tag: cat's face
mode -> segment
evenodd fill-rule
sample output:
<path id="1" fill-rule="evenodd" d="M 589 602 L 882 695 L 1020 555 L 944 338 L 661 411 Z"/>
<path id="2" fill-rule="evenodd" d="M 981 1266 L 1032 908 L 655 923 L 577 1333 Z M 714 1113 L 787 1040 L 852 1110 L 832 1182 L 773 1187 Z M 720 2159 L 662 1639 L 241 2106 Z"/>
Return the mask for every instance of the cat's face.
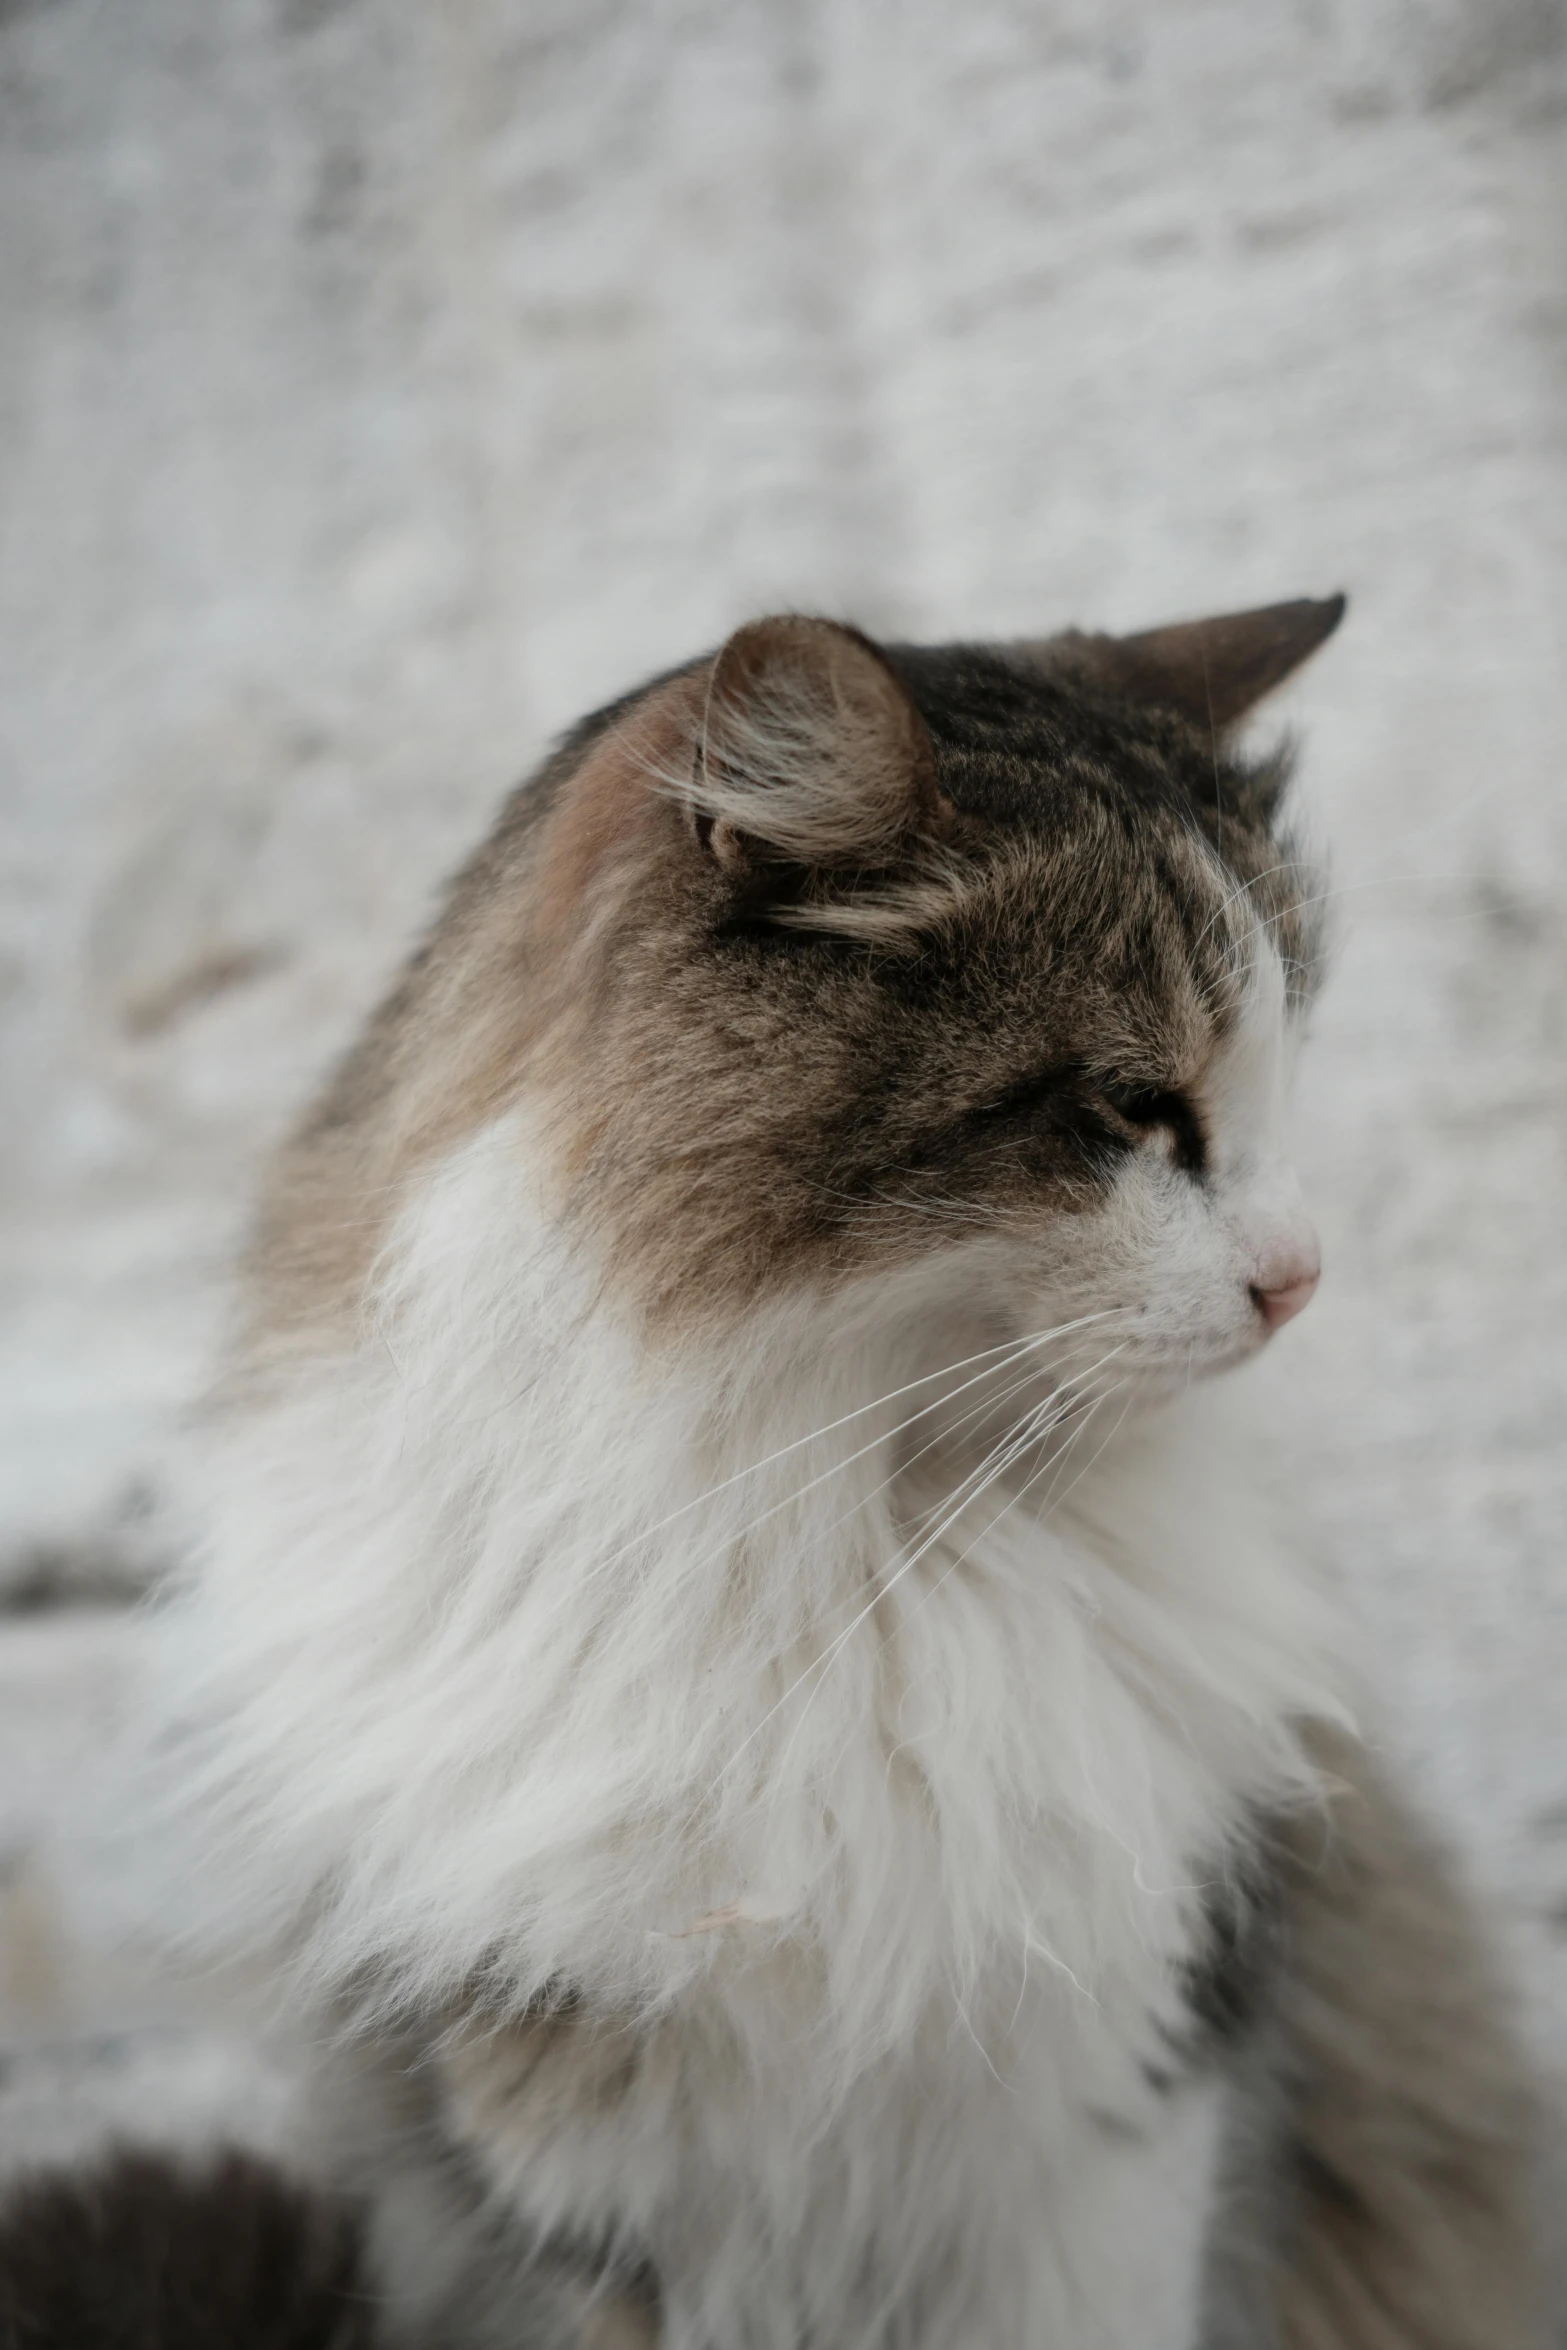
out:
<path id="1" fill-rule="evenodd" d="M 732 1323 L 769 1295 L 806 1291 L 913 1312 L 964 1302 L 1008 1335 L 1061 1327 L 1051 1361 L 1071 1375 L 1158 1390 L 1242 1360 L 1311 1295 L 1317 1248 L 1286 1154 L 1283 1121 L 1297 1012 L 1310 982 L 1306 879 L 1272 829 L 1279 776 L 1220 760 L 1209 733 L 1096 669 L 1092 646 L 1057 654 L 879 651 L 826 624 L 788 621 L 741 632 L 713 667 L 683 674 L 591 749 L 551 815 L 556 924 L 566 895 L 577 971 L 557 1062 L 564 1205 L 656 1324 Z M 642 799 L 636 822 L 613 816 L 629 759 Z"/>
<path id="2" fill-rule="evenodd" d="M 1163 1392 L 1243 1362 L 1310 1300 L 1319 1275 L 1319 1248 L 1288 1150 L 1285 1120 L 1297 1027 L 1282 964 L 1265 926 L 1236 925 L 1234 989 L 1226 1017 L 1179 1091 L 1140 1106 L 1135 1145 L 1117 1156 L 1099 1200 L 1070 1227 L 1051 1222 L 1020 1254 L 1027 1302 L 1013 1319 L 1042 1330 L 1078 1323 L 1046 1353 L 1051 1368 L 1072 1370 L 1087 1391 Z"/>

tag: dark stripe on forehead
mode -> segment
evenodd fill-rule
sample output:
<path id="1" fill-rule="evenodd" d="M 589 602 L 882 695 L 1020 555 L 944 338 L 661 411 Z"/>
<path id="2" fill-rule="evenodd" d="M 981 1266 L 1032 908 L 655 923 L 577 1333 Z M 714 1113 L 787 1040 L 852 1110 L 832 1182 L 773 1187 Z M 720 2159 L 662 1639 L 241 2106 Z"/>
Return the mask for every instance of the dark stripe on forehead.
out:
<path id="1" fill-rule="evenodd" d="M 1030 828 L 1048 827 L 1084 795 L 1109 803 L 1130 816 L 1159 809 L 1189 819 L 1220 804 L 1241 825 L 1263 825 L 1280 780 L 1272 767 L 1260 771 L 1223 758 L 1212 741 L 1172 712 L 1144 706 L 1050 674 L 1038 664 L 988 647 L 959 645 L 939 648 L 894 647 L 888 655 L 924 719 L 934 743 L 942 786 L 964 812 Z"/>

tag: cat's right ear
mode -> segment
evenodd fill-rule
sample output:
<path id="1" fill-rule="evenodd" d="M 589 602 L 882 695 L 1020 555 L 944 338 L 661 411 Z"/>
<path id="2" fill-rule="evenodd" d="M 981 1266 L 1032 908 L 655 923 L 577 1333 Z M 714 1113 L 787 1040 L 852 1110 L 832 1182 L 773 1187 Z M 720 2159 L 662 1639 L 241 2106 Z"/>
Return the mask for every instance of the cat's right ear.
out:
<path id="1" fill-rule="evenodd" d="M 1260 700 L 1290 676 L 1335 631 L 1347 607 L 1343 593 L 1322 600 L 1302 599 L 1116 637 L 1068 632 L 1040 649 L 1135 701 L 1176 710 L 1199 729 L 1218 736 L 1242 721 Z"/>
<path id="2" fill-rule="evenodd" d="M 716 863 L 738 877 L 770 868 L 886 870 L 919 838 L 939 833 L 949 811 L 939 792 L 929 735 L 906 690 L 875 646 L 853 629 L 813 617 L 781 616 L 744 625 L 729 638 L 711 664 L 691 774 L 687 806 L 694 831 Z"/>

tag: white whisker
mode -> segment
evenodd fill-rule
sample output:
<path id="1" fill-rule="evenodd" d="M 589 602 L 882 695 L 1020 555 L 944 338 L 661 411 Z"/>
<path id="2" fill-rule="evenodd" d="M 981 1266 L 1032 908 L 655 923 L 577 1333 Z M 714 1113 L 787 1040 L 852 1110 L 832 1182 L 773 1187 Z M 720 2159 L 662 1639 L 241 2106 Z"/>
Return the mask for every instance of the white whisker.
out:
<path id="1" fill-rule="evenodd" d="M 810 1662 L 747 1735 L 731 1760 L 731 1766 L 813 1673 L 823 1678 L 850 1638 L 921 1561 L 972 1503 L 981 1497 L 1026 1449 L 1059 1426 L 1060 1414 L 1053 1421 L 1044 1417 L 1051 1403 L 1057 1402 L 1064 1390 L 1058 1390 L 1012 1431 L 1007 1432 L 947 1498 L 940 1522 L 901 1561 L 821 1655 Z M 1123 1349 L 1117 1348 L 1090 1368 L 1090 1373 Z M 791 1735 L 791 1744 L 801 1725 L 797 1723 Z"/>

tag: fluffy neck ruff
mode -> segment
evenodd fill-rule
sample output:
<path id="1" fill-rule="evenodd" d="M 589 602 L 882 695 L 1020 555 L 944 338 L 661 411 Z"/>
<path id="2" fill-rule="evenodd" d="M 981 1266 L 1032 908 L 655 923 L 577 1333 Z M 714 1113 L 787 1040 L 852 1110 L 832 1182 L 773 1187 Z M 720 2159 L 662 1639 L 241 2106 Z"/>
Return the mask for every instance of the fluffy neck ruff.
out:
<path id="1" fill-rule="evenodd" d="M 228 1942 L 282 1941 L 317 1988 L 373 1983 L 400 2005 L 531 2001 L 563 1985 L 620 2013 L 661 2011 L 744 1982 L 805 2003 L 845 2072 L 900 2045 L 940 2003 L 1003 2013 L 1033 1973 L 1094 2004 L 1120 1979 L 1178 1965 L 1202 1889 L 1249 1816 L 1310 1786 L 1296 1725 L 1336 1709 L 1325 1610 L 1251 1510 L 1211 1392 L 1153 1418 L 1107 1422 L 1050 1456 L 1048 1476 L 976 1490 L 910 1525 L 906 1464 L 941 1410 L 949 1441 L 975 1374 L 1009 1365 L 926 1296 L 781 1307 L 720 1358 L 651 1363 L 539 1204 L 520 1121 L 507 1118 L 449 1159 L 402 1222 L 361 1345 L 229 1423 L 215 1448 L 205 1558 L 167 1627 L 185 1724 L 179 1772 L 216 1834 L 207 1885 Z"/>

